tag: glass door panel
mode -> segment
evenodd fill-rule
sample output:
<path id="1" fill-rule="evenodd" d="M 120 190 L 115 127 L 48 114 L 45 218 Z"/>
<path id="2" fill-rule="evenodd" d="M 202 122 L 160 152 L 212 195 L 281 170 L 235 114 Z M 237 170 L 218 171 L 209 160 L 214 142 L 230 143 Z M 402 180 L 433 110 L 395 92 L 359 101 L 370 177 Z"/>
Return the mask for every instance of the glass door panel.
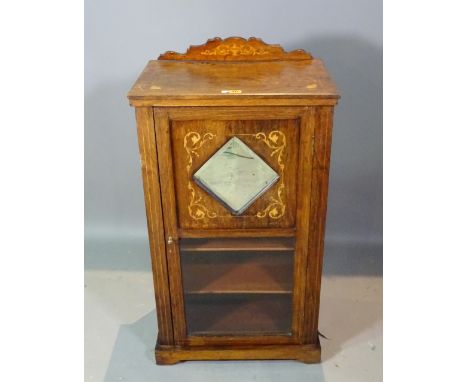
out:
<path id="1" fill-rule="evenodd" d="M 287 335 L 291 333 L 294 253 L 294 238 L 243 238 L 227 239 L 213 238 L 211 239 L 181 239 L 180 244 L 180 251 L 185 304 L 187 335 Z"/>
<path id="2" fill-rule="evenodd" d="M 230 294 L 226 295 L 214 294 L 186 295 L 185 304 L 188 335 L 273 335 L 290 334 L 292 309 L 290 296 L 286 295 L 258 294 Z"/>

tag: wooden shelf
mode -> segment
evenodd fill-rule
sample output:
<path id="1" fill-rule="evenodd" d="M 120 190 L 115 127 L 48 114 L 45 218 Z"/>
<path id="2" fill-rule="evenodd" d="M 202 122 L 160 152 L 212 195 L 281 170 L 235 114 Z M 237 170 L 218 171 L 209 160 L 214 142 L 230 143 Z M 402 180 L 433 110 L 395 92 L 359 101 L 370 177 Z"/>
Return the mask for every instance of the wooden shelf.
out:
<path id="1" fill-rule="evenodd" d="M 187 255 L 181 254 L 184 292 L 191 294 L 222 293 L 226 294 L 233 293 L 280 294 L 292 294 L 293 282 L 293 252 L 288 253 L 268 252 L 243 252 L 236 254 L 227 252 L 217 253 L 199 253 Z"/>
<path id="2" fill-rule="evenodd" d="M 290 237 L 219 238 L 185 238 L 180 241 L 180 250 L 187 328 L 190 335 L 217 335 L 288 334 L 291 330 L 293 275 L 293 269 L 295 250 L 295 239 Z"/>
<path id="3" fill-rule="evenodd" d="M 292 294 L 292 291 L 288 290 L 274 290 L 260 289 L 256 290 L 252 289 L 243 289 L 239 288 L 237 289 L 233 288 L 229 289 L 223 288 L 224 289 L 220 289 L 208 290 L 204 289 L 198 290 L 189 290 L 184 293 L 189 295 L 212 294 L 224 295 L 233 294 L 266 294 L 264 295 L 271 294 Z"/>
<path id="4" fill-rule="evenodd" d="M 294 238 L 280 238 L 267 237 L 263 238 L 222 238 L 200 239 L 182 239 L 180 242 L 180 250 L 187 252 L 207 252 L 228 251 L 232 252 L 251 251 L 294 251 L 295 247 L 294 242 Z"/>
<path id="5" fill-rule="evenodd" d="M 181 238 L 212 238 L 219 237 L 217 238 L 230 237 L 241 238 L 264 237 L 295 237 L 297 232 L 295 228 L 251 228 L 245 229 L 231 228 L 227 229 L 223 228 L 211 229 L 186 229 L 178 228 L 178 236 Z"/>
<path id="6" fill-rule="evenodd" d="M 210 295 L 185 295 L 185 309 L 188 335 L 229 335 L 276 334 L 287 334 L 291 333 L 292 309 L 292 299 L 290 295 L 232 295 L 228 296 Z"/>

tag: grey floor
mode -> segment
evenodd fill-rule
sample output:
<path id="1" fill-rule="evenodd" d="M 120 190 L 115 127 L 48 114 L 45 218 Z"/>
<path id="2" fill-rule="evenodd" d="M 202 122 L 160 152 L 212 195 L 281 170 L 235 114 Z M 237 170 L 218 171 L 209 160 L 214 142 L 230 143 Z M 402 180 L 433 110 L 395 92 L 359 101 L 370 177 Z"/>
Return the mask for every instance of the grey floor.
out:
<path id="1" fill-rule="evenodd" d="M 321 299 L 320 331 L 330 339 L 322 339 L 322 364 L 308 365 L 292 361 L 248 361 L 186 362 L 171 366 L 157 366 L 154 362 L 153 351 L 155 343 L 155 315 L 152 283 L 146 238 L 119 240 L 96 239 L 85 242 L 85 381 L 92 381 L 240 381 L 343 381 L 376 382 L 382 380 L 382 266 L 380 245 L 361 245 L 346 243 L 332 245 L 327 243 Z"/>

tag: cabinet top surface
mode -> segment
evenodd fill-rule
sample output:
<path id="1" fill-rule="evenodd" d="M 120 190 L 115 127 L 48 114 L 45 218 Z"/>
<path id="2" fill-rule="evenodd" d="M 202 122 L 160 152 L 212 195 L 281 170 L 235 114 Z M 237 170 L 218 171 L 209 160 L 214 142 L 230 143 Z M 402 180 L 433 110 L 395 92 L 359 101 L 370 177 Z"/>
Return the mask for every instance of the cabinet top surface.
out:
<path id="1" fill-rule="evenodd" d="M 285 52 L 282 48 L 276 45 L 268 45 L 257 39 L 230 38 L 225 40 L 217 39 L 209 40 L 206 45 L 192 47 L 184 54 L 168 52 L 160 56 L 159 60 L 150 61 L 128 94 L 129 100 L 191 99 L 244 98 L 322 98 L 335 99 L 339 98 L 338 91 L 321 60 L 312 57 L 304 51 Z"/>

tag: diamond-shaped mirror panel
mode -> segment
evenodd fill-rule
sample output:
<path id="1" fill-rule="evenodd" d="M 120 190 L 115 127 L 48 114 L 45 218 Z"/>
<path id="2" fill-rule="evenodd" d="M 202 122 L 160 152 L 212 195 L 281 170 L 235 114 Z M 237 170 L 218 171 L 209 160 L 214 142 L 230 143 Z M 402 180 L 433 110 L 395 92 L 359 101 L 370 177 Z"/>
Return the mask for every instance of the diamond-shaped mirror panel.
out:
<path id="1" fill-rule="evenodd" d="M 193 178 L 197 184 L 220 201 L 235 215 L 240 215 L 259 197 L 265 192 L 279 179 L 279 175 L 242 141 L 238 137 L 233 137 L 212 156 L 193 176 Z"/>

